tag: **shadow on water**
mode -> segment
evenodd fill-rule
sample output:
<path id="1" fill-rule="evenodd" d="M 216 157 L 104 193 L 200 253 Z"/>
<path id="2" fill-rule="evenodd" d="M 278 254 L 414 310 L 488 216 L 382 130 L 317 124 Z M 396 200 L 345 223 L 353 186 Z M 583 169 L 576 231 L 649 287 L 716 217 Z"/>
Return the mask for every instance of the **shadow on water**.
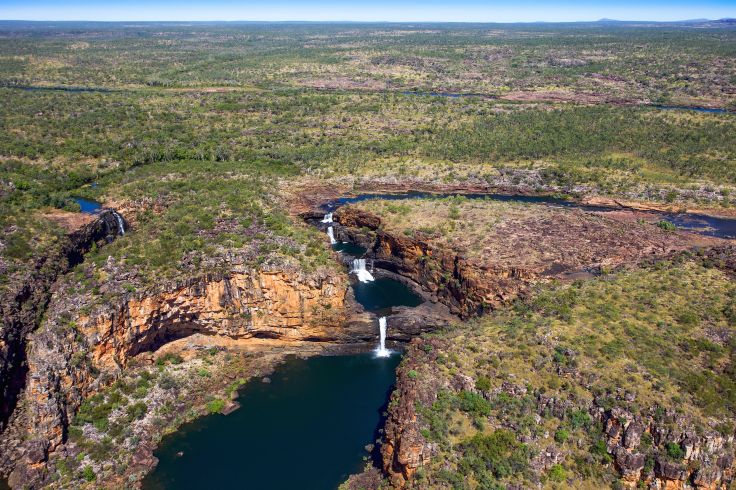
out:
<path id="1" fill-rule="evenodd" d="M 373 442 L 395 378 L 395 370 L 400 360 L 400 355 L 377 359 L 371 352 L 365 354 L 304 359 L 290 358 L 273 373 L 271 384 L 252 379 L 240 392 L 240 409 L 227 416 L 211 415 L 193 421 L 165 439 L 156 454 L 160 461 L 158 467 L 143 481 L 145 490 L 218 488 L 291 489 L 313 490 L 335 489 L 351 474 L 359 472 L 370 455 L 364 447 Z"/>
<path id="2" fill-rule="evenodd" d="M 736 219 L 722 218 L 696 214 L 669 214 L 664 216 L 664 219 L 674 224 L 678 228 L 709 236 L 732 239 L 736 238 Z"/>
<path id="3" fill-rule="evenodd" d="M 585 207 L 572 201 L 551 196 L 538 196 L 516 195 L 485 193 L 438 193 L 415 191 L 407 191 L 409 192 L 391 193 L 379 193 L 373 194 L 367 193 L 354 196 L 338 198 L 329 202 L 324 206 L 325 210 L 331 211 L 343 205 L 356 203 L 374 199 L 389 200 L 420 199 L 442 199 L 460 196 L 469 199 L 486 199 L 503 202 L 518 202 L 542 204 L 552 204 L 570 207 Z M 614 208 L 597 207 L 594 209 L 612 209 Z"/>
<path id="4" fill-rule="evenodd" d="M 362 257 L 366 252 L 368 250 L 364 247 L 347 242 L 339 242 L 339 243 L 332 245 L 333 250 L 355 257 Z"/>
<path id="5" fill-rule="evenodd" d="M 368 311 L 375 312 L 382 312 L 396 306 L 403 306 L 414 307 L 420 305 L 423 301 L 421 297 L 415 293 L 405 284 L 397 280 L 389 278 L 380 277 L 370 282 L 356 282 L 353 287 L 356 300 Z"/>

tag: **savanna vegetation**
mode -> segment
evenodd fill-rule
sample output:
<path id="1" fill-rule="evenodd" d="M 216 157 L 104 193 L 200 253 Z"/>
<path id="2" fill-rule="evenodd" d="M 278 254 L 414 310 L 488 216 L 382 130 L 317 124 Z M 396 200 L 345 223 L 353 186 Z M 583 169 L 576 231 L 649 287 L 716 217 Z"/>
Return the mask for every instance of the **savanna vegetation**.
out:
<path id="1" fill-rule="evenodd" d="M 607 447 L 602 422 L 593 418 L 589 407 L 620 408 L 632 417 L 647 417 L 666 427 L 687 422 L 698 433 L 732 434 L 736 406 L 733 369 L 736 365 L 734 301 L 736 296 L 733 280 L 711 261 L 684 256 L 667 261 L 591 281 L 540 288 L 533 297 L 488 317 L 427 338 L 425 350 L 437 349 L 435 366 L 415 366 L 413 379 L 420 384 L 449 386 L 459 376 L 474 380 L 464 391 L 441 389 L 434 403 L 419 407 L 423 437 L 437 445 L 440 454 L 419 473 L 419 488 L 503 488 L 510 482 L 542 483 L 547 487 L 601 488 L 620 485 Z M 650 476 L 656 457 L 680 463 L 685 454 L 678 440 L 653 441 L 651 434 L 644 433 L 635 451 L 646 455 L 644 477 Z M 561 455 L 560 462 L 549 463 L 550 455 Z M 540 400 L 553 401 L 541 406 Z"/>
<path id="2" fill-rule="evenodd" d="M 285 218 L 277 189 L 305 179 L 379 179 L 394 176 L 440 183 L 468 181 L 675 201 L 682 199 L 708 205 L 730 206 L 736 178 L 735 120 L 732 115 L 621 106 L 623 93 L 629 105 L 660 103 L 729 106 L 734 80 L 732 29 L 713 27 L 698 30 L 672 25 L 658 31 L 634 25 L 523 26 L 447 26 L 249 25 L 182 26 L 173 24 L 126 26 L 86 23 L 57 27 L 9 22 L 0 27 L 0 86 L 0 161 L 0 227 L 3 231 L 2 269 L 6 278 L 59 238 L 61 231 L 49 217 L 51 209 L 78 210 L 74 197 L 88 197 L 112 204 L 132 204 L 137 232 L 104 252 L 145 267 L 148 275 L 180 273 L 182 261 L 196 263 L 224 248 L 247 249 L 257 264 L 272 255 L 297 256 L 301 264 L 311 268 L 326 262 L 316 237 Z M 472 98 L 421 95 L 448 91 L 480 94 Z"/>
<path id="3" fill-rule="evenodd" d="M 736 31 L 728 23 L 647 25 L 597 23 L 565 25 L 180 24 L 0 23 L 0 292 L 13 294 L 27 283 L 29 271 L 65 239 L 70 216 L 80 218 L 78 197 L 94 200 L 119 211 L 129 225 L 126 233 L 100 248 L 95 247 L 59 282 L 54 294 L 82 316 L 97 304 L 197 275 L 241 267 L 289 269 L 295 273 L 340 270 L 321 232 L 303 223 L 290 206 L 302 189 L 374 189 L 386 185 L 479 188 L 557 194 L 571 199 L 602 196 L 701 208 L 732 215 L 736 185 Z M 459 390 L 442 389 L 433 403 L 418 407 L 423 437 L 438 449 L 430 463 L 417 474 L 417 484 L 440 488 L 501 488 L 506 484 L 595 487 L 618 482 L 599 422 L 589 415 L 590 404 L 644 414 L 671 426 L 682 420 L 706 432 L 733 433 L 735 400 L 734 279 L 705 261 L 685 258 L 572 284 L 539 286 L 525 299 L 487 316 L 428 337 L 424 346 L 439 345 L 435 364 L 415 367 L 406 376 L 417 383 L 450 381 L 460 374 L 473 382 Z M 240 356 L 237 362 L 216 349 L 184 360 L 174 354 L 122 369 L 119 380 L 87 398 L 69 423 L 68 436 L 76 452 L 58 456 L 52 477 L 62 486 L 96 485 L 104 462 L 113 461 L 122 476 L 130 456 L 114 449 L 137 447 L 136 430 L 159 435 L 204 412 L 219 412 L 259 361 Z M 385 218 L 384 226 L 408 235 L 420 232 L 441 243 L 482 255 L 486 236 L 505 221 L 531 219 L 535 213 L 523 206 L 452 200 L 361 204 Z M 641 436 L 649 474 L 657 456 L 681 461 L 683 448 L 674 439 L 656 443 Z M 535 404 L 541 395 L 568 400 L 565 410 L 540 414 Z M 667 225 L 634 224 L 629 229 L 653 235 L 671 233 Z M 539 457 L 549 446 L 566 456 L 551 464 Z M 545 209 L 537 218 L 552 227 L 561 216 Z M 67 359 L 71 366 L 87 361 L 83 351 Z M 472 230 L 464 215 L 484 223 Z M 661 106 L 717 109 L 712 112 Z"/>

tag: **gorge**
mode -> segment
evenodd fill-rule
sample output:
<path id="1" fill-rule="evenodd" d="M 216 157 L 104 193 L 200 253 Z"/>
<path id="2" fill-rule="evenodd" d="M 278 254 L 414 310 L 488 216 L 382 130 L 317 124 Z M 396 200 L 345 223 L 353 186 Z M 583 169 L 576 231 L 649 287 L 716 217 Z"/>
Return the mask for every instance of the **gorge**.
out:
<path id="1" fill-rule="evenodd" d="M 736 482 L 736 68 L 736 33 L 730 20 L 675 23 L 590 22 L 573 24 L 74 22 L 0 21 L 0 482 L 0 488 L 67 490 L 251 487 L 357 490 L 482 490 L 561 489 L 732 490 Z"/>
<path id="2" fill-rule="evenodd" d="M 228 412 L 242 404 L 251 407 L 295 391 L 293 385 L 282 385 L 299 363 L 343 362 L 361 367 L 354 373 L 376 384 L 369 404 L 360 402 L 367 394 L 360 391 L 347 397 L 369 410 L 355 414 L 352 424 L 373 432 L 394 377 L 389 374 L 400 356 L 389 364 L 376 364 L 363 354 L 344 356 L 350 349 L 374 350 L 373 358 L 391 358 L 386 341 L 406 343 L 422 332 L 431 332 L 462 319 L 497 310 L 528 291 L 533 284 L 583 271 L 590 277 L 601 272 L 580 261 L 550 269 L 546 258 L 542 269 L 526 266 L 489 266 L 453 254 L 425 239 L 392 234 L 379 217 L 355 207 L 361 202 L 399 202 L 403 199 L 444 203 L 459 198 L 484 204 L 495 196 L 367 194 L 325 204 L 335 209 L 323 217 L 318 211 L 301 216 L 327 230 L 331 245 L 350 274 L 297 274 L 280 270 L 254 272 L 234 264 L 228 273 L 206 275 L 191 281 L 169 285 L 145 294 L 127 294 L 119 306 L 98 308 L 80 317 L 64 309 L 74 305 L 51 304 L 45 322 L 33 335 L 27 363 L 33 374 L 24 390 L 27 404 L 35 397 L 50 396 L 53 403 L 44 411 L 17 410 L 6 435 L 25 427 L 34 427 L 33 445 L 6 438 L 9 456 L 30 462 L 29 466 L 16 465 L 9 482 L 36 481 L 43 476 L 32 469 L 63 449 L 69 422 L 84 399 L 110 389 L 120 368 L 158 351 L 152 359 L 166 359 L 183 346 L 182 354 L 197 344 L 195 338 L 228 339 L 224 344 L 215 341 L 212 348 L 272 351 L 273 361 L 261 365 L 264 376 L 286 359 L 286 364 L 267 379 L 278 379 L 274 385 L 244 378 L 245 388 L 231 389 L 222 409 Z M 189 467 L 177 454 L 198 453 L 212 444 L 207 438 L 230 432 L 231 424 L 250 432 L 239 420 L 249 420 L 249 409 L 239 408 L 236 416 L 213 416 L 188 422 L 182 432 L 165 440 L 158 456 L 163 466 L 142 482 L 144 488 L 161 488 L 186 481 L 196 487 L 196 479 L 185 475 Z M 411 478 L 418 467 L 428 462 L 429 455 L 414 443 L 415 435 L 407 435 L 405 405 L 390 408 L 386 440 L 376 448 L 389 475 L 401 474 L 400 482 Z M 670 255 L 697 245 L 715 244 L 718 238 L 699 238 L 695 235 L 663 233 L 659 239 L 667 243 L 641 249 L 641 244 L 652 239 L 629 231 L 630 238 L 640 242 L 635 248 L 602 248 L 611 258 L 607 267 Z M 615 211 L 597 208 L 570 209 L 570 203 L 521 197 L 522 204 L 577 219 Z M 96 214 L 94 223 L 109 223 L 106 233 L 122 235 L 120 215 L 111 210 Z M 154 464 L 152 440 L 136 458 L 141 461 L 135 474 L 146 474 Z M 360 470 L 360 457 L 354 456 L 336 469 L 336 482 Z M 289 353 L 306 356 L 322 352 L 336 361 L 288 360 Z M 724 220 L 726 227 L 708 227 L 703 234 L 718 236 L 730 232 L 731 221 Z M 316 390 L 326 390 L 331 382 L 304 376 L 297 384 L 321 383 Z M 352 442 L 354 448 L 378 442 L 361 433 Z M 606 247 L 606 235 L 597 229 L 591 238 Z M 616 228 L 617 220 L 626 220 L 618 214 L 604 226 Z M 222 466 L 223 484 L 235 477 Z M 74 361 L 81 350 L 89 362 Z M 260 430 L 275 430 L 275 426 L 259 423 Z M 400 376 L 399 392 L 410 382 Z M 309 449 L 295 444 L 294 451 L 310 453 Z M 317 401 L 305 393 L 302 404 Z M 90 367 L 107 375 L 90 376 Z M 271 453 L 260 451 L 267 461 L 274 461 Z M 582 261 L 586 260 L 585 249 L 577 247 Z M 264 466 L 257 459 L 247 458 L 257 467 Z M 82 252 L 89 244 L 75 241 Z M 312 437 L 298 436 L 298 440 L 311 441 Z M 328 450 L 342 453 L 338 445 Z M 335 416 L 324 413 L 325 421 Z M 647 230 L 658 229 L 649 223 Z"/>

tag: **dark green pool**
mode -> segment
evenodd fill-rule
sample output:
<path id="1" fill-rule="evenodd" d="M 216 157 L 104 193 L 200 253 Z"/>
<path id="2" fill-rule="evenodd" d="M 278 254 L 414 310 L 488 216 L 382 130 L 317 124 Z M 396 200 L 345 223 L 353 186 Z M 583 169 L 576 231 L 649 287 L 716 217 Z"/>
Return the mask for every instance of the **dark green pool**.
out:
<path id="1" fill-rule="evenodd" d="M 357 257 L 363 256 L 366 252 L 366 248 L 347 242 L 339 242 L 336 244 L 332 245 L 333 250 Z"/>
<path id="2" fill-rule="evenodd" d="M 145 479 L 143 488 L 147 490 L 162 489 L 245 488 L 255 490 L 276 490 L 280 489 L 321 490 L 336 489 L 349 475 L 360 471 L 368 454 L 364 447 L 375 440 L 382 412 L 395 379 L 395 370 L 400 360 L 400 355 L 377 359 L 372 353 L 356 355 L 312 358 L 305 360 L 290 358 L 273 375 L 271 384 L 254 380 L 244 387 L 239 398 L 241 408 L 228 416 L 214 415 L 201 418 L 185 426 L 164 440 L 156 455 L 160 460 L 158 467 Z"/>
<path id="3" fill-rule="evenodd" d="M 363 283 L 359 281 L 353 285 L 354 292 L 356 300 L 368 311 L 381 313 L 389 309 L 394 306 L 405 306 L 414 307 L 422 304 L 422 298 L 411 290 L 408 286 L 398 280 L 382 277 L 378 277 L 375 281 Z"/>

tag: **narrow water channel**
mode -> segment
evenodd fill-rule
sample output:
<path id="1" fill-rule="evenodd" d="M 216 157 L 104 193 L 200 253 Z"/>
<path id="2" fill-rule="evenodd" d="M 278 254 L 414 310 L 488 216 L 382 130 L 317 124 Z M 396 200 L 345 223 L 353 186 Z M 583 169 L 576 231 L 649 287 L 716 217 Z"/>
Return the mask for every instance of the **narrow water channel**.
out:
<path id="1" fill-rule="evenodd" d="M 272 375 L 270 384 L 253 379 L 242 390 L 238 400 L 242 407 L 229 415 L 211 415 L 193 421 L 165 439 L 156 454 L 160 461 L 158 466 L 144 481 L 144 490 L 224 488 L 246 488 L 256 490 L 324 490 L 335 489 L 351 474 L 360 472 L 370 454 L 364 446 L 375 442 L 382 415 L 395 379 L 395 370 L 400 360 L 398 353 L 381 359 L 372 353 L 356 355 L 316 357 L 305 359 L 290 358 Z"/>
<path id="2" fill-rule="evenodd" d="M 503 202 L 515 202 L 531 204 L 575 208 L 590 212 L 620 211 L 620 207 L 596 206 L 588 205 L 552 196 L 543 196 L 511 195 L 487 193 L 437 193 L 413 191 L 408 192 L 376 194 L 369 193 L 335 199 L 324 205 L 324 209 L 331 212 L 343 205 L 376 199 L 389 200 L 418 199 L 441 199 L 458 196 L 468 199 L 485 199 Z M 676 225 L 678 229 L 689 231 L 703 235 L 729 239 L 736 239 L 736 219 L 709 216 L 699 214 L 656 212 L 649 212 L 653 218 L 668 221 Z"/>

